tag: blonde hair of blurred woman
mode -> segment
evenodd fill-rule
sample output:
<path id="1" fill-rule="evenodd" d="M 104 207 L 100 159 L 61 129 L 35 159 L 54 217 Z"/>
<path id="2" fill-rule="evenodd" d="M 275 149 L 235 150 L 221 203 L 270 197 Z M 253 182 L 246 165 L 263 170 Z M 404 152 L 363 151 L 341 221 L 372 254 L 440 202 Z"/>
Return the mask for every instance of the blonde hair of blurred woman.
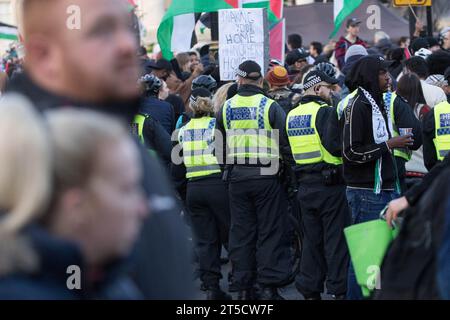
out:
<path id="1" fill-rule="evenodd" d="M 138 148 L 129 134 L 126 126 L 114 118 L 96 112 L 73 108 L 51 111 L 46 114 L 54 153 L 55 181 L 55 193 L 51 208 L 42 223 L 56 236 L 72 241 L 79 246 L 88 265 L 101 265 L 107 261 L 128 255 L 140 231 L 142 220 L 149 211 L 141 185 L 142 171 Z"/>
<path id="2" fill-rule="evenodd" d="M 13 234 L 43 213 L 47 208 L 51 194 L 52 164 L 51 149 L 46 128 L 42 116 L 37 113 L 31 103 L 24 97 L 17 95 L 5 95 L 0 102 L 0 163 L 2 167 L 0 171 L 0 207 L 4 216 L 0 222 L 0 235 Z"/>
<path id="3" fill-rule="evenodd" d="M 55 168 L 55 187 L 58 192 L 61 192 L 68 188 L 76 186 L 83 186 L 92 171 L 99 145 L 108 142 L 118 141 L 127 136 L 127 132 L 123 126 L 113 118 L 93 111 L 78 109 L 66 109 L 47 112 L 47 117 L 51 134 L 51 139 L 54 150 Z"/>
<path id="4" fill-rule="evenodd" d="M 232 82 L 224 85 L 219 88 L 213 97 L 214 113 L 217 115 L 226 101 L 227 95 L 229 89 L 233 84 Z"/>

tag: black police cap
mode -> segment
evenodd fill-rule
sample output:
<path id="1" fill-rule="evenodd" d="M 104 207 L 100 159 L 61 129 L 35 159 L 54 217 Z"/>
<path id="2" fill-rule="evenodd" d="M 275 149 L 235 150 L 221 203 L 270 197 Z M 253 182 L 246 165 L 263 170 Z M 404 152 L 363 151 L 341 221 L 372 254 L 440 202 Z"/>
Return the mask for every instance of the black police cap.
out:
<path id="1" fill-rule="evenodd" d="M 247 79 L 256 80 L 260 79 L 262 76 L 261 72 L 261 68 L 259 64 L 252 60 L 247 60 L 240 64 L 237 70 L 236 69 L 236 74 L 240 77 Z"/>
<path id="2" fill-rule="evenodd" d="M 304 90 L 307 90 L 313 87 L 321 82 L 325 82 L 329 84 L 337 84 L 338 80 L 329 76 L 323 72 L 318 70 L 313 70 L 307 74 L 303 82 L 303 86 Z"/>

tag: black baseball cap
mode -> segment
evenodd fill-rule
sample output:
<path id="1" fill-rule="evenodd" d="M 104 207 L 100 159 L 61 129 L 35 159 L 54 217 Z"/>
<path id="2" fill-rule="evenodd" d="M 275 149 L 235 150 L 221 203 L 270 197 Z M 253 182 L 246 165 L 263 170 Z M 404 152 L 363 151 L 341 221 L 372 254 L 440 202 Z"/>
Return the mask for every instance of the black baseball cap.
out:
<path id="1" fill-rule="evenodd" d="M 156 61 L 152 61 L 149 63 L 149 67 L 155 70 L 165 70 L 169 72 L 173 71 L 172 63 L 165 59 L 160 59 Z"/>
<path id="2" fill-rule="evenodd" d="M 412 41 L 410 47 L 414 53 L 418 51 L 422 48 L 430 49 L 430 45 L 426 37 L 419 37 Z"/>
<path id="3" fill-rule="evenodd" d="M 302 48 L 297 48 L 299 49 L 295 49 L 288 53 L 286 57 L 286 62 L 288 65 L 292 65 L 296 62 L 300 60 L 306 60 L 307 57 L 309 57 L 309 52 Z"/>
<path id="4" fill-rule="evenodd" d="M 361 21 L 356 18 L 351 18 L 347 20 L 346 25 L 347 28 L 351 26 L 355 26 L 359 25 L 362 21 Z"/>
<path id="5" fill-rule="evenodd" d="M 247 79 L 256 80 L 260 79 L 262 77 L 261 68 L 259 64 L 252 60 L 249 60 L 245 61 L 239 65 L 238 69 L 236 69 L 236 75 L 243 78 Z"/>
<path id="6" fill-rule="evenodd" d="M 307 90 L 313 87 L 321 82 L 325 82 L 329 84 L 337 84 L 339 81 L 335 78 L 333 78 L 324 73 L 324 72 L 316 70 L 313 70 L 308 73 L 305 77 L 303 82 L 303 86 L 304 90 Z"/>
<path id="7" fill-rule="evenodd" d="M 383 56 L 376 54 L 372 54 L 374 55 L 369 55 L 362 58 L 360 61 L 362 60 L 367 61 L 365 60 L 370 61 L 369 63 L 375 66 L 380 70 L 388 70 L 388 68 L 392 66 L 392 65 L 395 61 L 390 60 L 386 60 Z"/>

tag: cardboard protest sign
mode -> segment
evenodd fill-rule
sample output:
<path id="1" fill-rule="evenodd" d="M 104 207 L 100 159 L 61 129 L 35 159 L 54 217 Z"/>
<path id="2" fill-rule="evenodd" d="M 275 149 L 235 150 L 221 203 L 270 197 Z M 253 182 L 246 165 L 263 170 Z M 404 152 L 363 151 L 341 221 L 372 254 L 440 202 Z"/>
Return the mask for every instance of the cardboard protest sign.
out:
<path id="1" fill-rule="evenodd" d="M 257 8 L 259 9 L 235 9 L 219 10 L 219 55 L 220 75 L 221 81 L 236 80 L 236 75 L 235 71 L 242 62 L 246 60 L 253 60 L 260 65 L 264 74 L 268 66 L 269 52 L 269 34 L 266 9 Z"/>

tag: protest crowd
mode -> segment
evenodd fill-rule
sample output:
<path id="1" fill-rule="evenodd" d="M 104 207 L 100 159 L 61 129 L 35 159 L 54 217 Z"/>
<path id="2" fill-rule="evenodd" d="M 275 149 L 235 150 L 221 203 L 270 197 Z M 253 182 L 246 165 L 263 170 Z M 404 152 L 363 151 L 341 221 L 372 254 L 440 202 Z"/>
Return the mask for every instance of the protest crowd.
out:
<path id="1" fill-rule="evenodd" d="M 302 43 L 302 31 L 288 35 L 284 61 L 273 59 L 264 67 L 252 59 L 238 61 L 233 80 L 222 80 L 219 53 L 210 43 L 185 52 L 174 52 L 174 59 L 165 59 L 162 53 L 152 55 L 137 43 L 128 9 L 123 0 L 24 0 L 22 35 L 25 57 L 18 57 L 13 51 L 3 61 L 3 71 L 0 75 L 0 241 L 0 299 L 132 299 L 283 300 L 283 288 L 294 285 L 299 299 L 320 300 L 326 297 L 337 300 L 388 299 L 450 299 L 450 27 L 439 30 L 435 38 L 425 36 L 423 24 L 417 21 L 414 36 L 392 41 L 388 30 L 378 31 L 373 39 L 360 39 L 360 20 L 350 15 L 344 22 L 346 32 L 337 41 Z M 84 27 L 75 32 L 64 27 L 66 7 L 74 3 L 82 8 Z M 364 232 L 385 235 L 364 239 L 358 230 L 371 227 Z M 379 269 L 368 272 L 366 260 Z"/>

